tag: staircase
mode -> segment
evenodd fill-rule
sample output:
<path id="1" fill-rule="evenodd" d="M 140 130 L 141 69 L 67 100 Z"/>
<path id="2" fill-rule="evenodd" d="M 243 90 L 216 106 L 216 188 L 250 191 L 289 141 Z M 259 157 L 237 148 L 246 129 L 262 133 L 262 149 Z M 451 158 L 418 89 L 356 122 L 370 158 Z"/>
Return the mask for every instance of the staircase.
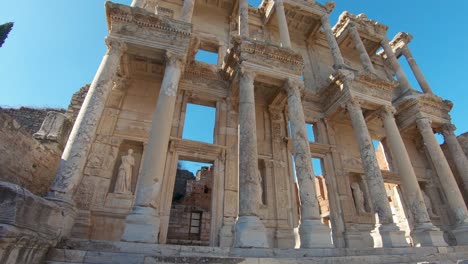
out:
<path id="1" fill-rule="evenodd" d="M 430 263 L 457 264 L 461 263 L 468 264 L 468 246 L 446 247 L 405 248 L 333 249 L 245 249 L 210 247 L 148 244 L 120 242 L 71 239 L 63 242 L 55 248 L 50 250 L 45 263 L 50 264 L 73 264 L 77 263 L 96 264 L 151 264 L 160 263 L 164 264 L 181 263 L 236 264 L 302 264 L 309 263 L 332 264 L 377 263 L 381 264 L 394 263 Z"/>

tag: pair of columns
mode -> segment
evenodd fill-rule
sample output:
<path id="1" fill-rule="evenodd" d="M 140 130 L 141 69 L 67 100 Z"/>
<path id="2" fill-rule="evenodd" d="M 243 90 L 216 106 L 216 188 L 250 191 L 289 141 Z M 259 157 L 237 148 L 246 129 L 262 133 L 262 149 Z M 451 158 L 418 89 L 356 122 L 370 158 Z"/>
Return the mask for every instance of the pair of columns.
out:
<path id="1" fill-rule="evenodd" d="M 455 126 L 451 124 L 444 124 L 441 129 L 441 132 L 443 135 L 448 148 L 449 152 L 462 179 L 464 185 L 464 189 L 468 194 L 468 160 L 454 132 Z"/>
<path id="2" fill-rule="evenodd" d="M 255 73 L 242 68 L 240 72 L 239 109 L 240 137 L 239 158 L 239 217 L 235 229 L 235 247 L 268 247 L 265 228 L 258 215 L 261 198 L 260 193 L 261 188 L 257 173 L 258 169 L 258 161 L 255 113 L 254 83 Z M 320 247 L 318 248 L 332 247 L 329 227 L 322 225 L 316 195 L 314 177 L 304 115 L 301 99 L 299 84 L 289 79 L 285 86 L 288 96 L 288 110 L 292 136 L 295 165 L 300 191 L 301 207 L 301 223 L 299 229 L 301 241 L 301 247 L 306 248 Z"/>
<path id="3" fill-rule="evenodd" d="M 375 247 L 406 247 L 407 245 L 404 234 L 394 223 L 390 206 L 388 200 L 381 171 L 378 164 L 370 135 L 359 102 L 351 99 L 346 105 L 359 146 L 366 181 L 372 201 L 373 208 L 377 215 L 378 221 L 376 228 L 372 232 Z M 401 182 L 415 220 L 415 225 L 412 235 L 415 245 L 420 246 L 446 246 L 443 237 L 443 233 L 431 223 L 417 179 L 408 154 L 394 118 L 394 108 L 389 106 L 384 106 L 381 110 L 379 117 L 381 118 L 386 134 L 388 144 L 400 176 Z"/>

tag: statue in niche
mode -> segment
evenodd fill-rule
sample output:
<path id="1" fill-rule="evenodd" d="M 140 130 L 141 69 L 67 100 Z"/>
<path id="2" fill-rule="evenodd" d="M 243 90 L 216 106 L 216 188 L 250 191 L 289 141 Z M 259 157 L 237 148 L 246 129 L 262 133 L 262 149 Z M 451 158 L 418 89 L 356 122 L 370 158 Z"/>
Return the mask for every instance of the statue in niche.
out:
<path id="1" fill-rule="evenodd" d="M 432 203 L 429 197 L 425 192 L 426 191 L 421 190 L 421 191 L 427 211 L 430 217 L 435 217 L 438 216 L 434 213 Z"/>
<path id="2" fill-rule="evenodd" d="M 133 155 L 133 149 L 128 149 L 128 154 L 121 157 L 121 165 L 119 166 L 116 184 L 115 186 L 114 193 L 127 194 L 132 194 L 131 189 L 132 170 L 134 165 L 135 165 L 135 161 Z"/>
<path id="3" fill-rule="evenodd" d="M 351 185 L 351 187 L 354 199 L 356 210 L 361 214 L 366 212 L 364 204 L 365 202 L 364 198 L 364 194 L 359 185 L 357 182 L 353 182 Z"/>
<path id="4" fill-rule="evenodd" d="M 259 198 L 258 198 L 260 205 L 264 205 L 263 200 L 263 181 L 260 170 L 258 168 L 257 171 L 257 176 L 259 184 Z"/>

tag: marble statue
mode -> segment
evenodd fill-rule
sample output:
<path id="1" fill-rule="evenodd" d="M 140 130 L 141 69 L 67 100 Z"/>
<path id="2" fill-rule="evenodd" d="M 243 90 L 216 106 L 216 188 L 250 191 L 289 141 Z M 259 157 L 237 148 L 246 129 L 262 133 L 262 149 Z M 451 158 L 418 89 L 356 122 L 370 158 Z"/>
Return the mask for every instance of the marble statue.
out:
<path id="1" fill-rule="evenodd" d="M 426 206 L 427 211 L 430 217 L 438 216 L 434 213 L 434 212 L 432 203 L 429 197 L 425 192 L 426 191 L 421 190 L 421 192 L 423 196 L 424 202 Z"/>
<path id="2" fill-rule="evenodd" d="M 133 149 L 129 149 L 127 155 L 122 156 L 121 160 L 121 164 L 118 171 L 117 180 L 114 192 L 116 193 L 127 194 L 131 194 L 131 185 L 132 173 L 132 169 L 135 164 L 135 161 L 133 155 Z"/>
<path id="3" fill-rule="evenodd" d="M 364 202 L 364 194 L 360 188 L 359 184 L 355 182 L 351 184 L 352 191 L 356 208 L 357 209 L 359 213 L 366 213 Z"/>

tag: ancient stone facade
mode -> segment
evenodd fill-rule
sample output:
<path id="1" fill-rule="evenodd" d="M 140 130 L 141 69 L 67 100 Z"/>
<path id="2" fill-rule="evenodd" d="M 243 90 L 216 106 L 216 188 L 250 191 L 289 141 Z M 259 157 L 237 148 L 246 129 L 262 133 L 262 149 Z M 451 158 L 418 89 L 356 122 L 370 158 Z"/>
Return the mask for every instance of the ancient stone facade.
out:
<path id="1" fill-rule="evenodd" d="M 284 263 L 298 263 L 285 258 L 302 256 L 359 256 L 366 254 L 404 255 L 401 263 L 429 259 L 430 250 L 437 250 L 436 256 L 452 253 L 459 259 L 468 258 L 468 211 L 462 194 L 468 185 L 468 160 L 454 135 L 449 113 L 452 103 L 434 95 L 410 51 L 411 34 L 400 33 L 391 40 L 387 38 L 387 26 L 365 16 L 343 13 L 334 28 L 328 20 L 335 4 L 290 0 L 264 0 L 259 7 L 249 6 L 247 0 L 231 1 L 170 1 L 134 0 L 131 6 L 106 2 L 106 10 L 109 33 L 106 42 L 108 49 L 88 90 L 65 147 L 60 164 L 46 199 L 66 210 L 62 236 L 67 239 L 61 247 L 81 250 L 83 263 L 101 248 L 111 255 L 139 251 L 143 256 L 140 263 L 175 262 L 179 260 L 156 259 L 153 252 L 172 249 L 161 245 L 169 243 L 174 189 L 179 160 L 186 159 L 212 164 L 209 235 L 204 238 L 214 256 L 252 256 L 284 258 Z M 212 144 L 182 138 L 188 103 L 213 107 L 217 110 Z M 200 50 L 215 52 L 219 55 L 216 65 L 194 60 Z M 435 137 L 434 132 L 443 134 L 454 165 L 452 169 Z M 66 248 L 61 254 L 60 247 L 51 254 L 50 260 L 67 261 Z M 422 92 L 411 87 L 406 74 L 415 74 Z M 316 178 L 312 158 L 321 160 L 322 176 Z M 412 72 L 405 73 L 398 60 L 403 55 L 411 66 Z M 314 139 L 309 141 L 306 126 L 312 124 Z M 453 170 L 459 174 L 462 184 L 457 184 Z M 105 241 L 81 242 L 80 238 Z M 290 253 L 282 249 L 302 248 Z M 382 247 L 387 251 L 364 250 Z M 57 131 L 51 124 L 45 131 Z M 388 263 L 385 257 L 374 262 Z M 426 252 L 414 247 L 429 247 Z M 179 247 L 178 255 L 188 248 Z M 374 141 L 381 142 L 376 151 Z M 126 187 L 120 188 L 124 176 Z M 192 248 L 198 254 L 204 249 Z"/>

